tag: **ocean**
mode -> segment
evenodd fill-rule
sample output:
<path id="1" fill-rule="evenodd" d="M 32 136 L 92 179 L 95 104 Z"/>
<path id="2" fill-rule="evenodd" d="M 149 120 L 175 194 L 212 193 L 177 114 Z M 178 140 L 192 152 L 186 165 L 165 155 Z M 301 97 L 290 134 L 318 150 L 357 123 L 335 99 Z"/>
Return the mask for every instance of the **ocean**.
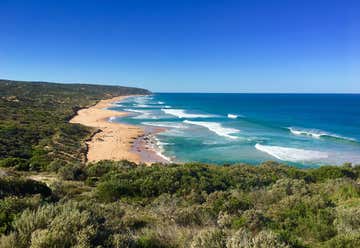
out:
<path id="1" fill-rule="evenodd" d="M 360 94 L 235 94 L 175 93 L 157 93 L 149 96 L 131 97 L 115 105 L 110 109 L 129 112 L 128 117 L 118 118 L 112 118 L 112 121 L 138 125 L 146 127 L 160 127 L 165 129 L 156 135 L 156 149 L 173 162 L 202 162 L 216 164 L 246 163 L 255 164 L 270 160 L 282 162 L 299 167 L 316 167 L 322 165 L 340 165 L 346 162 L 360 165 Z"/>

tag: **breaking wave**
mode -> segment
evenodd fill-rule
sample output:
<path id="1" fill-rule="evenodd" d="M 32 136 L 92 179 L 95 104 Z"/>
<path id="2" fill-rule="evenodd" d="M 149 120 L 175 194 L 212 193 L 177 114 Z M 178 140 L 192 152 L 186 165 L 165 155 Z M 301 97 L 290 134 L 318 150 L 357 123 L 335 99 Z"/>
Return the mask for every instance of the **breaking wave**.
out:
<path id="1" fill-rule="evenodd" d="M 327 137 L 345 140 L 356 142 L 357 140 L 352 138 L 346 137 L 340 135 L 334 134 L 327 132 L 315 129 L 300 129 L 292 127 L 290 127 L 288 128 L 291 133 L 295 135 L 299 135 L 310 136 L 316 138 Z"/>
<path id="2" fill-rule="evenodd" d="M 124 111 L 131 112 L 139 114 L 134 117 L 131 118 L 136 119 L 158 119 L 158 117 L 154 115 L 153 114 L 151 111 L 147 110 L 130 109 L 124 109 Z"/>
<path id="3" fill-rule="evenodd" d="M 181 109 L 171 109 L 163 108 L 161 109 L 164 113 L 175 116 L 179 118 L 207 118 L 214 117 L 214 115 L 202 114 L 196 114 L 186 113 L 185 110 Z"/>
<path id="4" fill-rule="evenodd" d="M 239 117 L 238 116 L 234 114 L 228 114 L 227 117 L 231 119 L 235 119 Z"/>
<path id="5" fill-rule="evenodd" d="M 219 123 L 213 122 L 207 122 L 193 121 L 185 120 L 182 122 L 189 124 L 195 125 L 202 126 L 217 134 L 217 135 L 232 139 L 236 139 L 239 137 L 231 135 L 232 134 L 240 132 L 240 130 L 232 128 L 228 128 L 224 127 Z"/>
<path id="6" fill-rule="evenodd" d="M 300 162 L 319 161 L 328 158 L 328 154 L 324 152 L 312 150 L 307 150 L 295 148 L 284 147 L 276 146 L 262 145 L 257 143 L 255 146 L 256 149 L 260 151 L 264 152 L 280 160 L 287 161 L 296 162 Z"/>

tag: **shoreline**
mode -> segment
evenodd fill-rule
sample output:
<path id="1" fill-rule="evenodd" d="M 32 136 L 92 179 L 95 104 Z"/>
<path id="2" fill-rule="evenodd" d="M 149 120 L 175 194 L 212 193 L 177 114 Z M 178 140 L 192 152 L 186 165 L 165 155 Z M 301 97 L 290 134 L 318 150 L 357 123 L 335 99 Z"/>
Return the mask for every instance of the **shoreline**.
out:
<path id="1" fill-rule="evenodd" d="M 144 163 L 149 164 L 157 162 L 161 162 L 165 163 L 169 162 L 159 155 L 155 148 L 149 146 L 147 141 L 151 135 L 162 130 L 154 130 L 150 131 L 137 126 L 116 122 L 109 121 L 109 119 L 126 116 L 130 113 L 106 109 L 115 103 L 120 102 L 125 99 L 137 95 L 129 95 L 127 96 L 120 96 L 105 100 L 101 100 L 96 104 L 92 106 L 78 110 L 76 114 L 69 122 L 72 123 L 76 123 L 97 129 L 88 140 L 85 141 L 87 146 L 86 163 L 96 162 L 102 160 L 115 160 L 113 161 L 128 160 L 137 163 Z"/>

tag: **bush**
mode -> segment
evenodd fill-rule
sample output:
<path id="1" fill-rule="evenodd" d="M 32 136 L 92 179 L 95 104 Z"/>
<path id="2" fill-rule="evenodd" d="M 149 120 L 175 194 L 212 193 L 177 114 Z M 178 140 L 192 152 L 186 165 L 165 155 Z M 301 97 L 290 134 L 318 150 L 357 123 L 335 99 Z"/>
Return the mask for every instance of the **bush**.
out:
<path id="1" fill-rule="evenodd" d="M 360 247 L 360 234 L 355 234 L 349 233 L 351 234 L 346 233 L 342 233 L 330 240 L 325 243 L 324 247 L 329 248 L 351 248 Z"/>
<path id="2" fill-rule="evenodd" d="M 271 248 L 275 247 L 280 248 L 288 248 L 289 246 L 282 242 L 277 235 L 273 232 L 264 230 L 259 233 L 253 238 L 251 242 L 253 244 L 249 247 L 253 247 L 256 248 L 256 247 L 263 248 Z"/>
<path id="3" fill-rule="evenodd" d="M 195 225 L 200 226 L 209 224 L 213 222 L 214 223 L 215 221 L 211 219 L 213 219 L 209 210 L 204 208 L 200 206 L 191 206 L 184 208 L 179 208 L 174 214 L 174 218 L 176 223 L 181 226 L 188 226 Z"/>
<path id="4" fill-rule="evenodd" d="M 58 159 L 53 160 L 49 165 L 48 164 L 47 170 L 53 172 L 58 172 L 60 168 L 61 168 L 67 164 L 66 161 Z"/>
<path id="5" fill-rule="evenodd" d="M 22 198 L 16 197 L 8 197 L 0 200 L 0 234 L 8 234 L 12 229 L 12 223 L 14 219 L 26 209 L 28 208 L 33 209 L 40 205 L 41 201 L 41 199 L 38 195 L 33 197 L 26 197 Z"/>
<path id="6" fill-rule="evenodd" d="M 0 167 L 5 167 L 9 168 L 10 167 L 20 171 L 27 171 L 30 169 L 30 165 L 28 160 L 20 158 L 7 158 L 0 160 Z"/>
<path id="7" fill-rule="evenodd" d="M 36 211 L 31 211 L 27 210 L 23 212 L 21 216 L 15 221 L 14 226 L 16 238 L 16 247 L 57 247 L 62 248 L 75 246 L 80 247 L 91 247 L 91 241 L 96 237 L 98 230 L 98 220 L 87 210 L 77 203 L 69 202 L 63 205 L 48 205 L 40 208 Z"/>
<path id="8" fill-rule="evenodd" d="M 10 177 L 0 177 L 0 199 L 4 197 L 13 195 L 14 196 L 22 196 L 36 194 L 41 194 L 43 198 L 44 197 L 48 197 L 52 195 L 51 189 L 43 183 L 29 179 Z"/>
<path id="9" fill-rule="evenodd" d="M 242 228 L 232 235 L 227 238 L 226 245 L 227 248 L 244 248 L 251 247 L 252 243 L 252 238 L 250 232 L 245 229 Z"/>
<path id="10" fill-rule="evenodd" d="M 117 248 L 134 247 L 136 246 L 136 243 L 134 237 L 128 232 L 125 233 L 115 234 L 112 236 L 111 243 L 111 247 Z"/>
<path id="11" fill-rule="evenodd" d="M 345 167 L 331 166 L 322 166 L 318 168 L 310 170 L 309 173 L 316 181 L 321 182 L 325 181 L 329 179 L 343 178 L 345 177 L 349 178 L 354 179 L 358 176 L 352 170 L 352 169 L 346 166 Z"/>
<path id="12" fill-rule="evenodd" d="M 86 173 L 86 172 L 83 166 L 78 164 L 67 164 L 67 165 L 60 168 L 59 170 L 59 174 L 63 180 L 85 180 L 87 176 Z"/>
<path id="13" fill-rule="evenodd" d="M 226 247 L 229 248 L 284 248 L 288 248 L 289 246 L 280 239 L 278 235 L 277 235 L 273 232 L 269 230 L 264 230 L 258 233 L 257 235 L 253 236 L 251 234 L 248 230 L 244 229 L 241 229 L 227 239 Z"/>
<path id="14" fill-rule="evenodd" d="M 222 230 L 213 228 L 208 228 L 210 229 L 205 229 L 200 231 L 193 239 L 190 246 L 192 248 L 201 248 L 205 247 L 210 248 L 220 248 L 225 247 L 226 243 L 226 236 L 224 232 Z"/>
<path id="15" fill-rule="evenodd" d="M 335 224 L 337 228 L 338 233 L 359 234 L 360 234 L 360 206 L 355 206 L 357 207 L 347 208 L 339 208 L 337 212 L 337 216 L 335 222 Z"/>

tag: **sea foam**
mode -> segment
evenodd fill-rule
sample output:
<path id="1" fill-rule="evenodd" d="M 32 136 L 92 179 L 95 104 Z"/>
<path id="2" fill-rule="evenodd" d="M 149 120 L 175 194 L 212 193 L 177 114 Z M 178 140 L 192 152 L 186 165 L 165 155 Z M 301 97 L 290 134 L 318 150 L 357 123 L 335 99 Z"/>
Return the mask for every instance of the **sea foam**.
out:
<path id="1" fill-rule="evenodd" d="M 131 118 L 135 119 L 158 119 L 158 117 L 153 115 L 153 113 L 151 111 L 147 110 L 130 109 L 124 109 L 124 111 L 131 112 L 139 114 L 140 115 L 138 115 L 134 117 Z"/>
<path id="2" fill-rule="evenodd" d="M 179 118 L 207 118 L 214 117 L 213 115 L 201 114 L 196 114 L 186 113 L 185 110 L 181 109 L 170 109 L 165 108 L 161 109 L 164 113 L 175 116 Z"/>
<path id="3" fill-rule="evenodd" d="M 333 138 L 346 140 L 351 141 L 356 141 L 356 139 L 351 138 L 323 131 L 315 129 L 302 129 L 291 127 L 288 128 L 291 133 L 295 135 L 301 135 L 308 136 L 316 138 L 327 137 Z"/>
<path id="4" fill-rule="evenodd" d="M 135 105 L 135 107 L 140 108 L 151 108 L 152 106 L 151 105 L 143 104 L 139 104 Z"/>
<path id="5" fill-rule="evenodd" d="M 213 122 L 209 122 L 193 121 L 185 120 L 182 122 L 189 124 L 195 125 L 202 126 L 217 134 L 217 135 L 232 139 L 236 139 L 239 138 L 230 134 L 238 133 L 239 131 L 238 129 L 230 128 L 223 127 L 220 123 Z"/>
<path id="6" fill-rule="evenodd" d="M 171 159 L 168 157 L 164 155 L 164 146 L 166 143 L 161 142 L 156 136 L 152 135 L 151 135 L 148 137 L 154 141 L 152 144 L 149 144 L 151 149 L 161 158 L 165 161 L 167 162 L 171 162 Z"/>
<path id="7" fill-rule="evenodd" d="M 113 116 L 108 119 L 109 122 L 112 122 L 117 118 Z"/>
<path id="8" fill-rule="evenodd" d="M 124 109 L 124 111 L 138 113 L 145 113 L 148 111 L 133 109 Z"/>
<path id="9" fill-rule="evenodd" d="M 275 146 L 256 144 L 255 147 L 256 149 L 266 153 L 280 160 L 287 161 L 296 162 L 317 161 L 328 158 L 328 154 L 324 152 L 311 150 L 306 150 L 302 149 L 285 147 Z"/>
<path id="10" fill-rule="evenodd" d="M 235 119 L 239 117 L 238 116 L 234 114 L 228 114 L 227 117 L 231 119 Z"/>
<path id="11" fill-rule="evenodd" d="M 171 122 L 142 122 L 143 125 L 154 126 L 158 127 L 171 128 L 176 128 L 183 129 L 187 127 L 185 125 L 181 123 Z"/>

